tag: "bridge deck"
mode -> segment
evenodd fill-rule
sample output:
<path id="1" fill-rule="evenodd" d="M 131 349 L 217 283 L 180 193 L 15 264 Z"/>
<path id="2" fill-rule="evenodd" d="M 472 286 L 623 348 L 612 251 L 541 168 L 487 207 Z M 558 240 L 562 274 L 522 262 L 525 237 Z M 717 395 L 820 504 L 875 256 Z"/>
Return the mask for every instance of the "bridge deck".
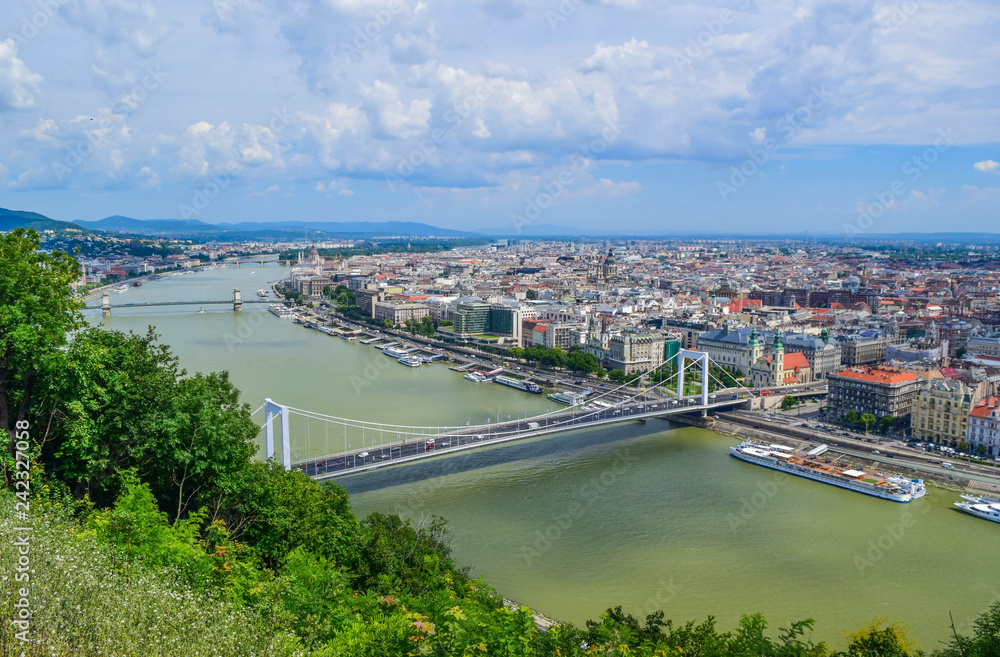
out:
<path id="1" fill-rule="evenodd" d="M 509 421 L 486 427 L 463 428 L 449 433 L 440 433 L 418 439 L 373 446 L 330 456 L 298 461 L 291 464 L 309 476 L 321 480 L 363 472 L 392 465 L 404 464 L 433 457 L 505 442 L 593 426 L 598 426 L 678 414 L 692 413 L 745 404 L 749 399 L 738 398 L 717 401 L 704 406 L 682 402 L 675 405 L 669 400 L 588 411 L 578 409 L 545 418 Z"/>

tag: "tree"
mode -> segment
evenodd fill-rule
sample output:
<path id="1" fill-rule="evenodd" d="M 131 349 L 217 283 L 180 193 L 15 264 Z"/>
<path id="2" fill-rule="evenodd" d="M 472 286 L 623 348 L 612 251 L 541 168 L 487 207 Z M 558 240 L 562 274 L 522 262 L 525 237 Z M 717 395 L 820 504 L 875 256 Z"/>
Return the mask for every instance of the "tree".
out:
<path id="1" fill-rule="evenodd" d="M 872 623 L 849 635 L 850 642 L 847 653 L 847 657 L 915 657 L 915 653 L 911 651 L 914 645 L 908 638 L 904 629 L 898 625 L 888 625 L 885 619 L 876 619 Z"/>
<path id="2" fill-rule="evenodd" d="M 625 372 L 619 369 L 611 369 L 607 374 L 608 379 L 614 382 L 619 384 L 623 384 L 626 380 L 626 376 Z"/>
<path id="3" fill-rule="evenodd" d="M 607 374 L 604 368 L 602 367 L 598 367 L 594 374 L 598 379 L 604 379 Z"/>
<path id="4" fill-rule="evenodd" d="M 346 565 L 356 560 L 357 542 L 359 538 L 359 525 L 357 519 L 351 512 L 349 499 L 345 490 L 335 484 L 320 484 L 299 471 L 287 471 L 279 463 L 254 463 L 247 486 L 238 498 L 234 499 L 231 506 L 233 513 L 246 519 L 241 534 L 243 540 L 269 565 L 277 565 L 292 551 L 300 547 L 314 554 Z"/>
<path id="5" fill-rule="evenodd" d="M 66 354 L 65 369 L 58 381 L 51 384 L 58 399 L 59 417 L 56 435 L 44 448 L 42 456 L 47 470 L 72 485 L 78 497 L 87 492 L 97 504 L 110 503 L 116 495 L 117 480 L 113 475 L 116 470 L 142 466 L 138 451 L 141 444 L 160 435 L 166 415 L 171 406 L 178 370 L 177 360 L 166 346 L 157 344 L 158 335 L 151 328 L 145 336 L 90 327 L 77 333 Z"/>
<path id="6" fill-rule="evenodd" d="M 976 454 L 981 457 L 987 456 L 988 452 L 988 448 L 982 444 L 976 445 Z"/>
<path id="7" fill-rule="evenodd" d="M 845 422 L 851 425 L 857 425 L 860 421 L 860 415 L 856 411 L 852 410 L 848 410 L 843 416 Z"/>
<path id="8" fill-rule="evenodd" d="M 142 448 L 142 455 L 149 463 L 152 477 L 176 504 L 175 520 L 182 518 L 185 511 L 195 503 L 207 503 L 214 500 L 220 507 L 224 498 L 240 490 L 248 465 L 256 450 L 255 439 L 259 429 L 250 416 L 249 404 L 240 404 L 238 390 L 230 382 L 227 372 L 196 375 L 178 382 L 169 412 L 163 423 L 163 433 L 154 440 L 146 441 Z"/>
<path id="9" fill-rule="evenodd" d="M 533 289 L 529 288 L 526 291 L 526 299 L 529 300 L 536 300 L 537 296 L 536 292 Z"/>
<path id="10" fill-rule="evenodd" d="M 873 414 L 867 413 L 863 413 L 859 419 L 860 423 L 864 425 L 867 433 L 869 427 L 877 421 L 877 418 Z"/>
<path id="11" fill-rule="evenodd" d="M 882 434 L 886 434 L 891 429 L 894 424 L 895 420 L 893 416 L 888 414 L 881 417 L 879 421 L 879 430 Z"/>
<path id="12" fill-rule="evenodd" d="M 793 397 L 789 396 L 785 396 L 782 401 L 781 406 L 782 410 L 788 410 L 794 407 L 798 404 L 797 400 Z"/>
<path id="13" fill-rule="evenodd" d="M 2 463 L 4 482 L 9 484 L 9 475 L 15 448 L 15 428 L 18 422 L 33 421 L 30 435 L 36 440 L 43 439 L 54 412 L 54 396 L 48 395 L 41 389 L 46 373 L 60 371 L 68 333 L 82 326 L 82 302 L 73 296 L 70 283 L 79 277 L 80 267 L 74 258 L 62 251 L 54 251 L 50 254 L 39 252 L 40 236 L 34 229 L 17 228 L 0 237 L 0 427 L 6 432 L 7 444 Z"/>

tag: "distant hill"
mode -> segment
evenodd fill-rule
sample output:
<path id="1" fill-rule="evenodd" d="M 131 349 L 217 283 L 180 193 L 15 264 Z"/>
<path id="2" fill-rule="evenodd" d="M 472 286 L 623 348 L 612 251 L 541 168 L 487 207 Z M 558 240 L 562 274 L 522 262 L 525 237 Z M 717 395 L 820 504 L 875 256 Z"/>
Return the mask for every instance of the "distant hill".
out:
<path id="1" fill-rule="evenodd" d="M 312 222 L 284 221 L 228 223 L 212 224 L 197 220 L 154 219 L 142 220 L 121 216 L 114 216 L 95 221 L 80 221 L 80 225 L 96 230 L 152 235 L 216 235 L 265 236 L 275 238 L 297 236 L 305 233 L 306 229 L 310 232 L 321 232 L 329 235 L 352 236 L 387 236 L 392 235 L 422 237 L 479 237 L 476 233 L 445 229 L 417 222 Z"/>
<path id="2" fill-rule="evenodd" d="M 93 221 L 78 221 L 79 224 L 93 230 L 97 230 L 113 232 L 126 232 L 140 234 L 158 234 L 176 232 L 192 233 L 203 232 L 218 232 L 220 227 L 197 220 L 158 219 L 142 220 L 116 215 Z"/>
<path id="3" fill-rule="evenodd" d="M 0 207 L 0 231 L 7 232 L 19 227 L 32 228 L 38 231 L 74 229 L 88 232 L 86 228 L 74 223 L 54 220 L 44 215 L 32 212 L 9 210 Z"/>

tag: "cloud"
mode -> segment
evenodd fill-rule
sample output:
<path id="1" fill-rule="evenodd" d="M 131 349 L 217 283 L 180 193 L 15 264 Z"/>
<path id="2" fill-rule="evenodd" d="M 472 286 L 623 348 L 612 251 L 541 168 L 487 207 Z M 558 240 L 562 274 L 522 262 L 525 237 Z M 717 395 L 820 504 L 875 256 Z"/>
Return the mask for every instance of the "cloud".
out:
<path id="1" fill-rule="evenodd" d="M 992 159 L 974 163 L 973 167 L 977 171 L 984 173 L 995 173 L 1000 172 L 1000 164 Z"/>
<path id="2" fill-rule="evenodd" d="M 17 47 L 13 39 L 0 40 L 0 111 L 9 110 L 26 110 L 35 107 L 41 94 L 39 87 L 42 81 L 42 77 L 35 73 L 31 72 L 17 55 Z"/>
<path id="3" fill-rule="evenodd" d="M 322 181 L 317 183 L 315 190 L 324 193 L 331 194 L 335 192 L 340 195 L 350 196 L 354 194 L 353 190 L 349 189 L 343 181 L 333 180 L 329 183 L 325 185 Z"/>

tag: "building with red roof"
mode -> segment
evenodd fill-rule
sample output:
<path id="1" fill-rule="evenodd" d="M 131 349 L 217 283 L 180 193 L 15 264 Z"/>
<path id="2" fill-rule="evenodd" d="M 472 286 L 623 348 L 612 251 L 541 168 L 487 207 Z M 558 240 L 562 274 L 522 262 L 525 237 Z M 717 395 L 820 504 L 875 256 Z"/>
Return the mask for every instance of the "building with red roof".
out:
<path id="1" fill-rule="evenodd" d="M 828 376 L 829 394 L 827 413 L 832 419 L 842 421 L 851 410 L 859 415 L 870 414 L 878 418 L 892 416 L 895 426 L 900 427 L 908 426 L 914 402 L 920 391 L 927 385 L 927 381 L 906 370 L 886 369 L 867 367 L 857 367 L 842 370 Z"/>
<path id="2" fill-rule="evenodd" d="M 967 442 L 972 450 L 993 458 L 1000 456 L 1000 397 L 991 396 L 981 400 L 974 405 L 970 414 L 968 435 Z"/>

